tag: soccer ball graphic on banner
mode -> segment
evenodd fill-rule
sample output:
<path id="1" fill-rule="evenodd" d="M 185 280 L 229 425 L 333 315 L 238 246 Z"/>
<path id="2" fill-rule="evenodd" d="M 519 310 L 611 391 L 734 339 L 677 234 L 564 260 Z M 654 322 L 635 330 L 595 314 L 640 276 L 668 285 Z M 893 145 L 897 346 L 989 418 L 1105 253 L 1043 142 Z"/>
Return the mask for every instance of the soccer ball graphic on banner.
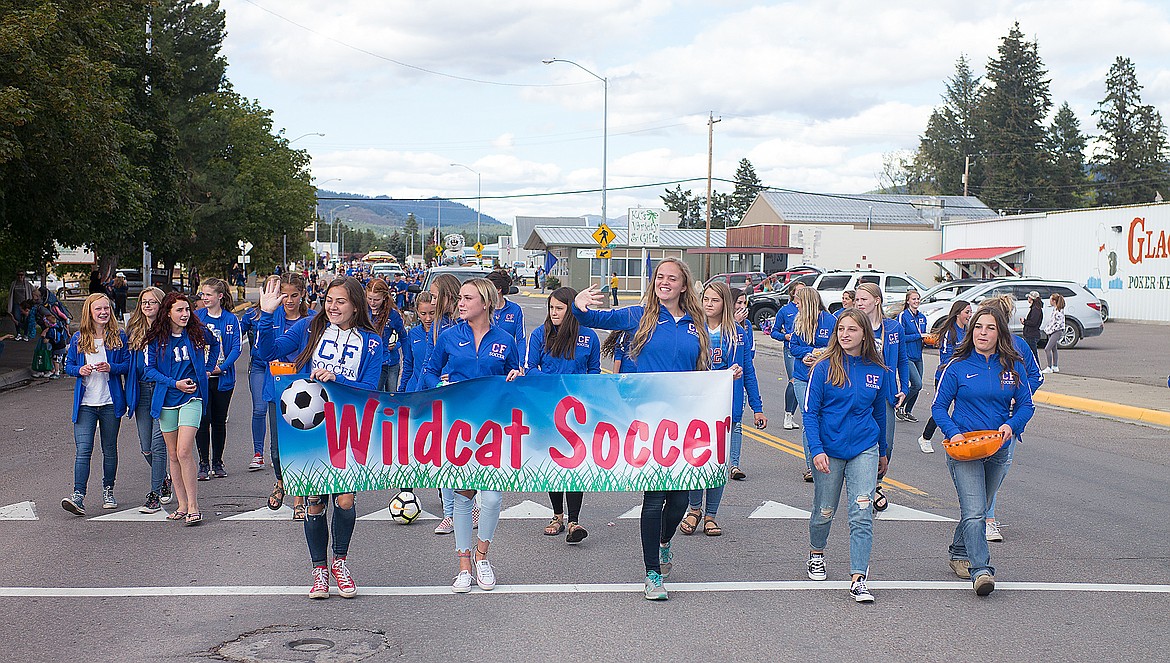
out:
<path id="1" fill-rule="evenodd" d="M 280 396 L 280 412 L 287 423 L 300 430 L 310 430 L 321 424 L 325 418 L 325 405 L 329 400 L 328 394 L 320 383 L 307 379 L 298 379 L 288 386 Z"/>
<path id="2" fill-rule="evenodd" d="M 421 513 L 421 507 L 416 497 L 413 492 L 404 491 L 397 494 L 390 502 L 388 508 L 392 519 L 401 524 L 408 525 L 415 521 Z"/>

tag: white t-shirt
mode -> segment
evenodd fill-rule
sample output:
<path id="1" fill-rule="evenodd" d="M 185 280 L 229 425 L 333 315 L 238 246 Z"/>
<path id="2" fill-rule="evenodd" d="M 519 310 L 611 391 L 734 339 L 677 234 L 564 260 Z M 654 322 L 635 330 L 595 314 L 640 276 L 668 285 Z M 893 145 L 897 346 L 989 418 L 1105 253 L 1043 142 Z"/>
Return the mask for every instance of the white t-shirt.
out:
<path id="1" fill-rule="evenodd" d="M 343 330 L 330 322 L 324 331 L 314 350 L 311 362 L 312 369 L 322 368 L 350 381 L 356 381 L 360 372 L 364 347 L 362 334 L 355 329 Z"/>
<path id="2" fill-rule="evenodd" d="M 83 394 L 81 405 L 90 406 L 100 406 L 112 404 L 112 396 L 109 386 L 110 373 L 94 370 L 87 376 L 82 377 L 83 385 Z M 85 353 L 85 364 L 90 365 L 99 364 L 107 361 L 107 356 L 104 346 L 104 340 L 100 338 L 94 338 L 95 353 Z"/>

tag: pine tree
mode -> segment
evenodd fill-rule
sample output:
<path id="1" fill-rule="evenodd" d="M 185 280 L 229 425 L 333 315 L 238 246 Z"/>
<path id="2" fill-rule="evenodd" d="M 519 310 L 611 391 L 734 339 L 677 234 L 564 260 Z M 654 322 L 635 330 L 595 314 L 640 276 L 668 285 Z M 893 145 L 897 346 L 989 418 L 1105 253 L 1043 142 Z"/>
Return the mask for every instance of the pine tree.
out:
<path id="1" fill-rule="evenodd" d="M 1106 96 L 1093 113 L 1098 117 L 1097 127 L 1101 132 L 1101 148 L 1096 157 L 1097 164 L 1094 169 L 1104 182 L 1097 197 L 1104 205 L 1120 205 L 1152 201 L 1157 190 L 1165 192 L 1167 179 L 1166 131 L 1159 112 L 1155 108 L 1141 104 L 1141 89 L 1133 62 L 1118 55 L 1106 78 Z"/>
<path id="2" fill-rule="evenodd" d="M 991 207 L 1005 209 L 1051 208 L 1055 204 L 1050 178 L 1051 174 L 1044 149 L 1047 133 L 1044 121 L 1052 105 L 1047 74 L 1039 55 L 1037 43 L 1026 41 L 1017 22 L 1000 43 L 997 58 L 990 59 L 987 65 L 987 88 L 976 114 L 983 173 L 981 186 L 971 190 Z"/>
<path id="3" fill-rule="evenodd" d="M 732 226 L 739 225 L 747 211 L 758 195 L 764 188 L 762 182 L 758 177 L 752 164 L 747 158 L 743 158 L 739 163 L 735 176 L 735 187 L 733 192 L 730 196 L 730 205 L 728 225 Z"/>
<path id="4" fill-rule="evenodd" d="M 947 81 L 943 105 L 935 109 L 921 138 L 918 152 L 914 159 L 913 176 L 907 174 L 907 181 L 914 181 L 918 191 L 947 195 L 961 195 L 963 191 L 962 177 L 965 165 L 965 157 L 978 153 L 975 113 L 984 91 L 979 77 L 975 76 L 964 54 L 957 61 L 953 77 Z M 977 159 L 972 169 L 973 177 L 979 172 L 980 160 Z"/>
<path id="5" fill-rule="evenodd" d="M 1065 101 L 1057 112 L 1049 128 L 1046 148 L 1051 160 L 1052 184 L 1055 205 L 1059 208 L 1075 208 L 1088 206 L 1090 200 L 1087 185 L 1088 180 L 1085 170 L 1085 156 L 1086 138 L 1080 129 L 1079 120 Z"/>
<path id="6" fill-rule="evenodd" d="M 668 189 L 665 194 L 660 196 L 666 208 L 679 214 L 680 219 L 679 228 L 690 228 L 705 227 L 705 218 L 702 209 L 703 200 L 693 195 L 691 190 L 683 191 L 680 185 L 676 185 L 675 190 Z"/>

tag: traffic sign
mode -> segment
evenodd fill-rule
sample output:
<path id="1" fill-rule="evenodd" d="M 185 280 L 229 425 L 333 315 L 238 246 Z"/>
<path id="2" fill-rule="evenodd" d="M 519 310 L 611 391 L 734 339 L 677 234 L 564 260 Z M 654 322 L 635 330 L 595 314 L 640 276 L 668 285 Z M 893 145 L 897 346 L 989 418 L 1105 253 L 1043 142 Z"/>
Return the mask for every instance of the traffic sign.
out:
<path id="1" fill-rule="evenodd" d="M 616 237 L 612 230 L 604 223 L 601 223 L 591 235 L 600 247 L 606 247 L 613 242 Z"/>
<path id="2" fill-rule="evenodd" d="M 250 264 L 251 260 L 251 255 L 241 255 L 237 257 L 237 262 L 241 264 Z"/>
<path id="3" fill-rule="evenodd" d="M 443 252 L 442 246 L 436 245 L 434 249 L 436 256 L 441 256 Z"/>
<path id="4" fill-rule="evenodd" d="M 596 250 L 596 258 L 601 259 L 608 259 L 612 257 L 612 250 L 608 248 L 604 248 Z"/>
<path id="5" fill-rule="evenodd" d="M 253 247 L 253 244 L 245 240 L 240 240 L 236 243 L 242 255 L 247 255 Z"/>
<path id="6" fill-rule="evenodd" d="M 482 254 L 482 253 L 484 246 L 481 242 L 477 242 L 473 247 L 477 255 Z"/>

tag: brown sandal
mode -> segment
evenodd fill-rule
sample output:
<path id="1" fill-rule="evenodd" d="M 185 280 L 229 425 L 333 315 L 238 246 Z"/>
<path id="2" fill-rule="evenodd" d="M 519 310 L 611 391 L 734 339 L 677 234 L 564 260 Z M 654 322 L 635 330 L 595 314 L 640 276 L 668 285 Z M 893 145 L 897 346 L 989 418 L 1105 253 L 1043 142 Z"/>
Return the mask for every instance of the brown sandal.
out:
<path id="1" fill-rule="evenodd" d="M 706 516 L 704 519 L 704 523 L 703 530 L 705 535 L 712 537 L 721 536 L 722 530 L 720 526 L 716 522 L 712 516 Z"/>
<path id="2" fill-rule="evenodd" d="M 691 535 L 696 531 L 702 518 L 702 512 L 698 510 L 688 509 L 687 513 L 684 517 L 679 526 L 679 531 L 685 535 Z"/>
<path id="3" fill-rule="evenodd" d="M 543 534 L 547 536 L 555 536 L 565 531 L 566 528 L 563 515 L 554 515 L 547 526 L 543 529 Z"/>

